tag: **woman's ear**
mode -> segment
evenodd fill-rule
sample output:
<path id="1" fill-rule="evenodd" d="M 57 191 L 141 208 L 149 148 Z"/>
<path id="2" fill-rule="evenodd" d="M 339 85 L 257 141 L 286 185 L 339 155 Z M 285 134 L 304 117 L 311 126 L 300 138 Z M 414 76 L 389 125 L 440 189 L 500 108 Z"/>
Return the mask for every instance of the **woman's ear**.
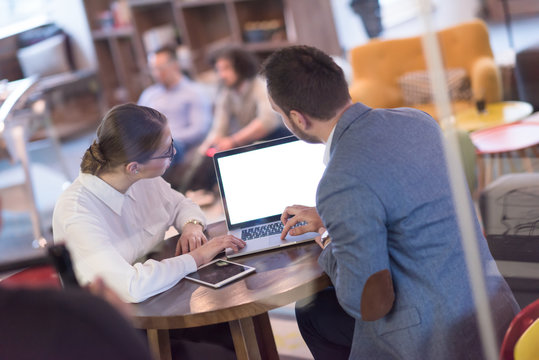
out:
<path id="1" fill-rule="evenodd" d="M 129 162 L 125 167 L 126 173 L 129 175 L 136 175 L 139 173 L 140 169 L 140 164 L 137 162 Z"/>

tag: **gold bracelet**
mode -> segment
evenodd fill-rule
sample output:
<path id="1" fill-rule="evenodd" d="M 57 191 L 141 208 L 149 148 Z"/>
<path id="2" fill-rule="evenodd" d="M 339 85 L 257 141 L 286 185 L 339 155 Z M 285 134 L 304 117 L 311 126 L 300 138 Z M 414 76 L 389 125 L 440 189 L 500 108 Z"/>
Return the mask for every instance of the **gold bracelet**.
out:
<path id="1" fill-rule="evenodd" d="M 195 219 L 191 219 L 187 221 L 186 221 L 183 226 L 186 226 L 187 224 L 191 224 L 200 225 L 204 230 L 204 224 L 200 221 Z"/>

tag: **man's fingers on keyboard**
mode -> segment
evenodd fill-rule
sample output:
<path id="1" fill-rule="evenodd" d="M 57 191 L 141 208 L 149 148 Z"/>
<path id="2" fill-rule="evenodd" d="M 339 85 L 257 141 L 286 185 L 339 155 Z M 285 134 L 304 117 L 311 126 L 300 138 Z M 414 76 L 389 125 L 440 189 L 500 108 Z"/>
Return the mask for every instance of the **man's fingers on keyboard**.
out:
<path id="1" fill-rule="evenodd" d="M 308 223 L 304 225 L 298 226 L 290 230 L 290 234 L 295 236 L 300 235 L 301 235 L 310 231 Z"/>
<path id="2" fill-rule="evenodd" d="M 299 220 L 295 217 L 291 218 L 286 222 L 286 223 L 283 228 L 283 230 L 281 234 L 281 239 L 283 240 L 289 232 L 293 226 L 295 226 L 298 222 Z M 291 234 L 293 235 L 292 231 Z"/>

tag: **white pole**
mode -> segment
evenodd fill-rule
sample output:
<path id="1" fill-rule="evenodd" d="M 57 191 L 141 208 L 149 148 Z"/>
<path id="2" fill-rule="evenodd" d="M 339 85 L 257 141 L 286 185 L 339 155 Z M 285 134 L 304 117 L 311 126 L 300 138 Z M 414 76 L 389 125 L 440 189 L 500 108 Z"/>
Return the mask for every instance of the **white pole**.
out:
<path id="1" fill-rule="evenodd" d="M 420 11 L 420 16 L 424 22 L 425 30 L 423 38 L 423 46 L 433 93 L 444 136 L 444 149 L 455 209 L 457 215 L 460 232 L 477 313 L 480 334 L 485 358 L 494 360 L 498 359 L 498 346 L 494 332 L 490 308 L 478 245 L 473 219 L 474 215 L 469 200 L 460 157 L 460 153 L 454 119 L 452 113 L 441 53 L 431 19 L 431 0 L 418 0 Z"/>

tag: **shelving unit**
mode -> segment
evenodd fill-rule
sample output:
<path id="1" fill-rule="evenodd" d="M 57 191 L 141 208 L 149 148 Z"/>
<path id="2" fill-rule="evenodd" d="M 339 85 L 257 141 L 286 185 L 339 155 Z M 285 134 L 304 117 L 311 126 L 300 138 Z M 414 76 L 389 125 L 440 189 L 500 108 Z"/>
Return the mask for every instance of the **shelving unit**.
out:
<path id="1" fill-rule="evenodd" d="M 168 25 L 174 29 L 177 39 L 188 49 L 193 67 L 192 71 L 195 75 L 209 70 L 208 55 L 213 51 L 225 45 L 236 45 L 253 52 L 262 59 L 279 48 L 295 44 L 306 44 L 315 46 L 331 54 L 341 54 L 331 8 L 330 0 L 127 0 L 131 14 L 131 26 L 102 30 L 99 21 L 99 15 L 110 9 L 113 0 L 85 0 L 85 6 L 98 58 L 102 82 L 109 105 L 127 101 L 136 101 L 142 89 L 151 82 L 146 70 L 146 52 L 152 49 L 146 49 L 143 39 L 146 31 Z M 257 27 L 269 24 L 276 25 L 275 30 L 257 34 Z"/>
<path id="2" fill-rule="evenodd" d="M 123 25 L 115 28 L 112 24 L 105 26 L 101 23 L 100 16 L 106 12 L 110 12 L 113 0 L 85 0 L 84 2 L 87 18 L 89 24 L 99 66 L 99 75 L 107 108 L 117 104 L 136 100 L 142 90 L 150 83 L 150 79 L 145 70 L 144 52 L 140 45 L 136 29 L 131 25 Z"/>

